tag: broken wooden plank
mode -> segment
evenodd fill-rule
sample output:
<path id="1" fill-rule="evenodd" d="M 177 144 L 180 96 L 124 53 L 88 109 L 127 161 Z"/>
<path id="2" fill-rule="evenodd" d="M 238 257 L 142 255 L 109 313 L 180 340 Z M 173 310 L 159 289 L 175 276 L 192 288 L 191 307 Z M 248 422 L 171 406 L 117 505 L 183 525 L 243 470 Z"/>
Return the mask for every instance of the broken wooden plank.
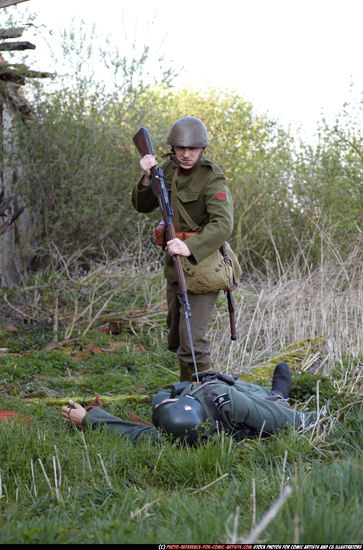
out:
<path id="1" fill-rule="evenodd" d="M 28 0 L 0 0 L 0 8 L 3 8 L 20 3 L 27 1 L 30 1 Z"/>
<path id="2" fill-rule="evenodd" d="M 24 27 L 13 27 L 15 28 L 1 29 L 0 30 L 0 38 L 3 39 L 14 38 L 18 38 L 23 35 Z"/>
<path id="3" fill-rule="evenodd" d="M 0 80 L 3 80 L 20 84 L 25 84 L 25 78 L 49 78 L 54 76 L 53 74 L 48 72 L 42 71 L 30 70 L 25 65 L 21 65 L 13 64 L 15 65 L 5 64 L 0 64 Z"/>
<path id="4" fill-rule="evenodd" d="M 25 42 L 4 42 L 0 44 L 0 51 L 20 51 L 28 49 L 36 49 L 35 45 L 27 41 L 23 41 Z"/>

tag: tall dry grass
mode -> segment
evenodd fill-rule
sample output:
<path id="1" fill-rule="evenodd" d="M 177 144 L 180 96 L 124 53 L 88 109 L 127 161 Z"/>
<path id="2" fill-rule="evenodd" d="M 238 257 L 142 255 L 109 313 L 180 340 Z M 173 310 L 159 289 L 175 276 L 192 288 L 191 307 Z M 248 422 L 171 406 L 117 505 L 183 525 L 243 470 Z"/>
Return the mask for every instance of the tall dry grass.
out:
<path id="1" fill-rule="evenodd" d="M 329 372 L 331 367 L 347 358 L 356 359 L 362 354 L 363 294 L 362 263 L 358 244 L 352 250 L 346 260 L 342 260 L 336 251 L 328 247 L 321 257 L 320 265 L 313 269 L 309 267 L 308 258 L 297 256 L 294 262 L 286 266 L 280 264 L 278 276 L 269 269 L 264 275 L 256 271 L 243 280 L 235 291 L 237 330 L 237 342 L 231 342 L 227 307 L 220 298 L 217 315 L 214 320 L 211 332 L 213 355 L 215 364 L 226 365 L 226 369 L 237 371 L 248 370 L 279 354 L 283 348 L 305 339 L 320 336 L 325 340 L 323 355 L 320 359 L 320 373 L 325 374 Z"/>
<path id="2" fill-rule="evenodd" d="M 298 245 L 293 260 L 287 265 L 282 262 L 276 249 L 277 268 L 273 270 L 267 266 L 265 271 L 253 270 L 243 275 L 235 293 L 235 311 L 237 330 L 237 341 L 231 342 L 227 300 L 221 291 L 209 333 L 212 347 L 213 367 L 229 372 L 247 371 L 279 355 L 284 348 L 306 339 L 322 337 L 325 343 L 318 357 L 311 356 L 306 358 L 308 368 L 308 361 L 319 365 L 320 374 L 329 374 L 333 366 L 344 363 L 348 372 L 350 360 L 354 369 L 362 356 L 363 296 L 362 259 L 361 242 L 354 243 L 343 259 L 331 240 L 321 234 L 320 264 L 314 266 L 308 254 Z M 150 318 L 145 326 L 163 353 L 166 347 L 166 326 L 163 314 L 165 298 L 165 283 L 162 273 L 163 252 L 153 242 L 145 243 L 145 221 L 141 221 L 135 229 L 135 238 L 132 242 L 114 243 L 117 259 L 99 259 L 86 270 L 80 268 L 83 258 L 81 252 L 77 255 L 62 256 L 58 250 L 51 249 L 46 252 L 52 260 L 47 276 L 37 272 L 32 284 L 22 289 L 22 294 L 14 292 L 12 307 L 18 313 L 35 320 L 44 320 L 53 326 L 54 338 L 57 342 L 59 325 L 64 327 L 66 339 L 80 332 L 84 335 L 90 328 L 99 326 L 105 314 L 110 311 L 123 317 L 139 306 L 145 307 L 145 319 L 149 310 L 160 306 L 159 316 Z M 45 292 L 49 299 L 56 298 L 57 307 L 47 307 L 42 297 Z M 354 376 L 362 376 L 359 370 Z"/>

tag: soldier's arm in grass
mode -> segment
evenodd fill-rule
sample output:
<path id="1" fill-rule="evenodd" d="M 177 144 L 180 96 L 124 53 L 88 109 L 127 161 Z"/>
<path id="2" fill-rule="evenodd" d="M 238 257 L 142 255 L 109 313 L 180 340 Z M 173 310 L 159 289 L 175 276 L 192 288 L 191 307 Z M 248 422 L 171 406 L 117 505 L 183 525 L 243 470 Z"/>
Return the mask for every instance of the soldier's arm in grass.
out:
<path id="1" fill-rule="evenodd" d="M 119 436 L 124 436 L 134 442 L 141 438 L 145 437 L 150 438 L 154 441 L 158 436 L 157 429 L 153 426 L 147 426 L 143 424 L 123 420 L 112 415 L 98 406 L 94 406 L 89 410 L 87 410 L 79 404 L 69 399 L 70 406 L 64 406 L 62 409 L 62 415 L 64 420 L 69 423 L 72 423 L 79 427 L 89 427 L 102 430 L 105 429 L 109 432 L 117 432 Z"/>

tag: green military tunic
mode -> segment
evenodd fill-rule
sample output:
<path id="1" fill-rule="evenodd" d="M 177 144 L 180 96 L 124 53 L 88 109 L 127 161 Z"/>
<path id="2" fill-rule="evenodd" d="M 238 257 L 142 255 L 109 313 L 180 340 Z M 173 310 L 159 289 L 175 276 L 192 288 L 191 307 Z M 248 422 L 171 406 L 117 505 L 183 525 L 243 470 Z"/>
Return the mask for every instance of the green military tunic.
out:
<path id="1" fill-rule="evenodd" d="M 203 157 L 189 170 L 178 169 L 178 164 L 175 157 L 171 157 L 162 166 L 166 185 L 170 196 L 172 182 L 175 170 L 179 170 L 176 181 L 176 195 L 190 217 L 202 230 L 200 234 L 190 237 L 187 241 L 187 245 L 192 255 L 189 259 L 192 263 L 198 263 L 212 254 L 230 237 L 233 227 L 233 207 L 232 198 L 222 170 L 218 164 Z M 150 213 L 159 206 L 150 186 L 142 186 L 143 176 L 132 191 L 132 203 L 137 211 L 143 213 Z M 172 259 L 166 251 L 164 273 L 167 280 L 172 283 L 177 282 L 176 274 Z M 191 229 L 183 218 L 179 215 L 181 231 L 191 231 Z"/>
<path id="2" fill-rule="evenodd" d="M 285 424 L 292 424 L 297 428 L 307 421 L 308 415 L 283 406 L 269 399 L 277 395 L 274 392 L 257 385 L 237 380 L 233 386 L 217 379 L 207 382 L 215 406 L 223 418 L 225 428 L 232 436 L 240 432 L 245 426 L 264 433 L 271 434 L 282 428 Z M 192 396 L 201 403 L 209 419 L 215 423 L 215 419 L 206 401 L 206 395 L 203 382 L 198 384 L 192 384 L 181 393 L 180 397 Z"/>

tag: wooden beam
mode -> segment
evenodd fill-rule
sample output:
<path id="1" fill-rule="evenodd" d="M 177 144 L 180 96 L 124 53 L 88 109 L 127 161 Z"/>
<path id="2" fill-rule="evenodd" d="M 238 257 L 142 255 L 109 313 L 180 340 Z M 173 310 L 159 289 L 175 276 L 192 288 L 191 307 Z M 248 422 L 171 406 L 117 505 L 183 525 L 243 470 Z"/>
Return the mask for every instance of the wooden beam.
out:
<path id="1" fill-rule="evenodd" d="M 4 42 L 0 44 L 0 51 L 10 51 L 19 50 L 34 49 L 37 47 L 29 42 L 25 41 L 26 42 Z"/>
<path id="2" fill-rule="evenodd" d="M 47 72 L 28 69 L 28 67 L 24 65 L 20 65 L 16 64 L 12 65 L 6 64 L 0 64 L 0 81 L 3 80 L 16 83 L 23 84 L 25 83 L 25 78 L 49 78 L 55 76 L 51 73 Z"/>
<path id="3" fill-rule="evenodd" d="M 24 27 L 13 27 L 15 28 L 1 29 L 0 30 L 0 39 L 17 38 L 23 35 Z"/>
<path id="4" fill-rule="evenodd" d="M 24 84 L 25 80 L 23 72 L 16 69 L 15 70 L 7 66 L 4 66 L 0 65 L 0 80 L 17 83 L 20 84 Z"/>
<path id="5" fill-rule="evenodd" d="M 23 2 L 28 1 L 30 0 L 0 0 L 0 8 L 4 8 L 10 6 L 10 5 L 14 5 Z"/>

